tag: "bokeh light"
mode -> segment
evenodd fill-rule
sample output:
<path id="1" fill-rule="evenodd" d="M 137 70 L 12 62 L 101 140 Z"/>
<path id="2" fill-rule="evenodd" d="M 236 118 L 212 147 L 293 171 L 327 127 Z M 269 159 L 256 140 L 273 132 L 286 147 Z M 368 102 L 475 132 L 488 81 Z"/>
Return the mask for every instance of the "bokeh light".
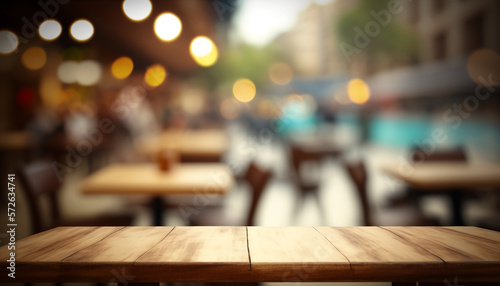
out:
<path id="1" fill-rule="evenodd" d="M 247 79 L 238 79 L 233 85 L 233 94 L 236 99 L 241 102 L 249 102 L 255 97 L 256 93 L 256 89 L 255 85 L 251 80 Z"/>
<path id="2" fill-rule="evenodd" d="M 467 68 L 470 78 L 477 84 L 483 86 L 490 86 L 500 81 L 500 57 L 495 51 L 487 49 L 480 49 L 471 54 L 468 59 L 467 64 Z M 492 80 L 488 80 L 491 75 Z"/>
<path id="3" fill-rule="evenodd" d="M 154 28 L 156 34 L 158 38 L 159 38 L 163 41 L 172 41 L 176 39 L 180 34 L 182 29 L 182 25 L 180 20 L 177 16 L 172 13 L 168 12 L 169 13 L 164 13 L 158 16 L 155 21 Z"/>
<path id="4" fill-rule="evenodd" d="M 292 80 L 293 74 L 291 67 L 287 64 L 282 62 L 278 62 L 270 66 L 268 73 L 271 80 L 273 82 L 280 85 L 284 85 L 288 83 Z"/>
<path id="5" fill-rule="evenodd" d="M 306 118 L 312 115 L 315 111 L 317 107 L 316 100 L 311 95 L 307 94 L 290 94 L 283 98 L 281 102 L 282 110 L 283 115 L 290 118 Z"/>
<path id="6" fill-rule="evenodd" d="M 47 58 L 45 51 L 42 48 L 38 47 L 31 47 L 24 52 L 21 58 L 21 61 L 24 66 L 28 69 L 33 70 L 37 70 L 41 68 L 45 65 Z"/>
<path id="7" fill-rule="evenodd" d="M 133 66 L 133 61 L 128 57 L 124 56 L 117 59 L 112 63 L 111 68 L 111 72 L 114 77 L 118 79 L 124 79 L 128 77 L 131 73 L 133 70 L 134 64 Z"/>
<path id="8" fill-rule="evenodd" d="M 240 113 L 240 103 L 236 100 L 233 98 L 228 98 L 223 100 L 220 104 L 220 112 L 221 116 L 225 119 L 230 120 L 234 119 L 238 117 Z"/>
<path id="9" fill-rule="evenodd" d="M 51 108 L 55 108 L 59 105 L 59 101 L 61 90 L 61 83 L 56 76 L 49 75 L 43 76 L 40 80 L 40 95 L 42 103 L 45 107 Z"/>
<path id="10" fill-rule="evenodd" d="M 13 32 L 6 30 L 1 30 L 0 33 L 0 54 L 4 54 L 4 55 L 12 53 L 16 50 L 19 44 L 19 41 L 17 37 Z"/>
<path id="11" fill-rule="evenodd" d="M 94 28 L 91 22 L 87 20 L 83 19 L 81 19 L 76 21 L 71 25 L 70 30 L 70 34 L 75 41 L 83 42 L 87 41 L 92 37 L 94 32 Z"/>
<path id="12" fill-rule="evenodd" d="M 359 79 L 353 79 L 347 83 L 347 91 L 349 98 L 353 103 L 358 104 L 363 104 L 367 102 L 369 100 L 370 96 L 370 91 L 368 86 L 363 80 Z"/>
<path id="13" fill-rule="evenodd" d="M 167 75 L 166 69 L 161 65 L 159 64 L 154 64 L 147 69 L 145 75 L 145 83 L 151 87 L 156 87 L 163 83 Z"/>
<path id="14" fill-rule="evenodd" d="M 76 81 L 76 76 L 78 67 L 78 63 L 74 61 L 66 61 L 62 63 L 58 67 L 57 71 L 57 75 L 60 81 L 67 84 L 75 83 Z"/>
<path id="15" fill-rule="evenodd" d="M 41 23 L 38 29 L 39 36 L 43 39 L 47 41 L 51 41 L 57 39 L 60 35 L 62 31 L 62 29 L 61 24 L 57 21 L 53 19 L 49 19 Z"/>
<path id="16" fill-rule="evenodd" d="M 203 89 L 192 88 L 187 91 L 189 92 L 183 92 L 179 99 L 180 107 L 186 114 L 191 115 L 195 115 L 200 114 L 203 110 L 205 106 L 205 99 L 207 96 Z"/>
<path id="17" fill-rule="evenodd" d="M 152 5 L 150 1 L 148 0 L 124 0 L 122 6 L 122 8 L 126 16 L 130 19 L 134 21 L 141 21 L 147 18 L 150 14 L 152 10 Z"/>
<path id="18" fill-rule="evenodd" d="M 100 64 L 96 61 L 90 60 L 86 60 L 79 63 L 76 72 L 76 80 L 80 85 L 87 86 L 96 85 L 94 84 L 98 83 L 101 77 L 102 71 Z"/>
<path id="19" fill-rule="evenodd" d="M 192 57 L 200 66 L 207 67 L 213 65 L 217 60 L 218 56 L 218 52 L 217 48 L 210 38 L 203 36 L 199 36 L 194 39 L 191 43 L 190 48 L 190 53 Z"/>

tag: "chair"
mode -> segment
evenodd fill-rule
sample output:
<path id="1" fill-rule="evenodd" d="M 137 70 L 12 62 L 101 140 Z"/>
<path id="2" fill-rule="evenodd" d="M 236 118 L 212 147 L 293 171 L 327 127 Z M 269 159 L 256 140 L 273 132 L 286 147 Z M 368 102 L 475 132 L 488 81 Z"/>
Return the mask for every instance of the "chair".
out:
<path id="1" fill-rule="evenodd" d="M 395 210 L 385 211 L 382 213 L 374 213 L 369 202 L 367 192 L 367 184 L 368 178 L 365 164 L 361 161 L 354 163 L 350 163 L 344 162 L 344 166 L 355 187 L 361 203 L 364 225 L 371 226 L 377 225 L 392 226 L 418 226 L 439 225 L 437 220 L 423 216 L 416 208 L 410 207 L 401 207 Z"/>
<path id="2" fill-rule="evenodd" d="M 246 221 L 238 221 L 231 217 L 226 216 L 223 208 L 213 209 L 203 211 L 198 214 L 191 215 L 190 219 L 190 226 L 239 226 L 244 225 L 249 226 L 253 226 L 255 221 L 255 215 L 263 192 L 272 174 L 271 171 L 260 169 L 253 161 L 249 166 L 245 174 L 244 179 L 249 185 L 252 191 L 252 198 L 248 214 L 247 213 Z"/>
<path id="3" fill-rule="evenodd" d="M 307 180 L 303 177 L 301 172 L 304 165 L 309 164 L 314 164 L 318 169 L 321 162 L 322 156 L 321 152 L 316 152 L 309 150 L 307 150 L 295 145 L 291 145 L 291 157 L 293 180 L 299 192 L 299 196 L 296 201 L 294 208 L 294 220 L 302 207 L 305 200 L 308 195 L 313 195 L 317 202 L 318 208 L 323 218 L 324 216 L 324 211 L 321 206 L 321 202 L 319 196 L 319 178 L 312 178 Z"/>
<path id="4" fill-rule="evenodd" d="M 90 219 L 69 221 L 62 218 L 60 212 L 60 204 L 58 198 L 58 193 L 60 186 L 60 182 L 49 161 L 38 161 L 22 167 L 19 171 L 19 177 L 27 197 L 29 207 L 33 233 L 37 233 L 58 226 L 126 226 L 131 225 L 133 219 L 133 215 L 108 215 Z M 50 221 L 47 225 L 42 222 L 43 215 L 40 206 L 42 197 L 48 197 L 50 213 Z"/>

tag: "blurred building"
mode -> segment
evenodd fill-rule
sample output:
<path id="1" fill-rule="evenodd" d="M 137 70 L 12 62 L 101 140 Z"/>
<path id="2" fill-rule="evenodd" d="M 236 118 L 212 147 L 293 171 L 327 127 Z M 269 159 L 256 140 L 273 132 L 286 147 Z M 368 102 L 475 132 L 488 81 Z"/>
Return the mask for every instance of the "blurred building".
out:
<path id="1" fill-rule="evenodd" d="M 420 41 L 420 60 L 425 63 L 435 61 L 454 59 L 469 54 L 478 49 L 485 48 L 500 51 L 500 39 L 498 36 L 498 30 L 500 26 L 500 1 L 483 0 L 473 1 L 469 0 L 461 1 L 437 0 L 414 0 L 409 3 L 411 9 L 405 9 L 401 15 L 405 22 L 413 28 L 416 32 Z"/>
<path id="2" fill-rule="evenodd" d="M 338 48 L 338 40 L 335 34 L 335 19 L 341 14 L 348 10 L 355 5 L 358 1 L 333 1 L 323 5 L 313 2 L 302 12 L 298 16 L 296 23 L 292 29 L 280 36 L 277 40 L 277 44 L 283 54 L 287 56 L 292 64 L 297 75 L 311 77 L 332 74 L 342 74 L 346 72 L 347 65 Z"/>

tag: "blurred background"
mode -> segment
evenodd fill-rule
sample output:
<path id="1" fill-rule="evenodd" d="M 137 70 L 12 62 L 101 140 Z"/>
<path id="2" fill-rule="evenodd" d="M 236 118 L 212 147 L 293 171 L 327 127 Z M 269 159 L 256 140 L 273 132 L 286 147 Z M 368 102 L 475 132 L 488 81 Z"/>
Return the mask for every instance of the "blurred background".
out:
<path id="1" fill-rule="evenodd" d="M 17 173 L 21 167 L 48 157 L 61 182 L 58 195 L 62 217 L 97 216 L 107 210 L 133 210 L 135 225 L 151 225 L 146 198 L 119 196 L 87 196 L 78 191 L 80 183 L 94 173 L 114 163 L 130 164 L 153 161 L 141 152 L 142 146 L 166 130 L 223 132 L 223 144 L 209 135 L 189 144 L 208 148 L 219 143 L 223 151 L 214 158 L 185 158 L 181 161 L 213 161 L 225 163 L 237 179 L 242 178 L 250 161 L 273 174 L 263 190 L 254 219 L 254 225 L 320 225 L 343 226 L 368 225 L 454 225 L 453 199 L 439 191 L 422 193 L 384 173 L 382 167 L 386 164 L 412 165 L 438 154 L 445 154 L 447 160 L 494 164 L 500 163 L 500 36 L 500 2 L 492 0 L 415 0 L 411 1 L 283 0 L 88 1 L 61 0 L 21 1 L 2 1 L 0 36 L 0 145 L 2 174 Z M 500 202 L 498 190 L 477 188 L 460 198 L 464 224 L 498 228 Z M 244 184 L 236 184 L 223 199 L 224 212 L 232 217 L 245 217 L 252 201 L 252 189 Z M 28 197 L 22 184 L 18 181 L 17 198 L 18 239 L 32 233 Z M 191 224 L 171 205 L 165 215 L 165 225 Z M 2 195 L 2 208 L 7 206 L 7 195 Z"/>

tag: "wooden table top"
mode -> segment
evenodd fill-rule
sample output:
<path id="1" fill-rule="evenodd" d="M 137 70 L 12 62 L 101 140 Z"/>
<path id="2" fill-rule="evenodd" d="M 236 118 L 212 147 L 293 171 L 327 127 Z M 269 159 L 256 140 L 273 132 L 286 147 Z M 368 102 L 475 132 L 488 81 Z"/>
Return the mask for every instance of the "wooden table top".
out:
<path id="1" fill-rule="evenodd" d="M 414 187 L 421 189 L 441 189 L 445 190 L 475 188 L 500 188 L 500 165 L 496 164 L 477 164 L 461 162 L 425 162 L 419 164 L 411 165 L 412 168 L 403 167 L 397 164 L 383 166 L 383 171 L 390 175 L 407 183 Z"/>
<path id="2" fill-rule="evenodd" d="M 174 149 L 182 155 L 195 156 L 201 157 L 206 156 L 221 156 L 227 151 L 229 142 L 225 131 L 221 129 L 203 129 L 201 130 L 166 130 L 156 137 L 143 139 L 138 145 L 138 151 L 142 154 L 151 156 L 155 156 L 162 149 Z"/>
<path id="3" fill-rule="evenodd" d="M 231 187 L 233 183 L 233 177 L 230 170 L 225 164 L 219 163 L 185 163 L 176 165 L 173 169 L 167 172 L 162 172 L 156 164 L 115 164 L 100 170 L 83 180 L 81 187 L 81 191 L 85 194 L 115 194 L 146 195 L 165 196 L 172 195 L 201 193 L 212 194 L 225 194 Z"/>
<path id="4" fill-rule="evenodd" d="M 16 282 L 26 281 L 33 282 L 174 282 L 191 281 L 195 282 L 308 281 L 396 281 L 443 282 L 445 278 L 451 281 L 500 281 L 500 233 L 474 227 L 243 227 L 60 227 L 22 239 L 16 243 Z M 0 250 L 1 282 L 15 282 L 6 273 L 10 250 L 4 245 Z"/>

